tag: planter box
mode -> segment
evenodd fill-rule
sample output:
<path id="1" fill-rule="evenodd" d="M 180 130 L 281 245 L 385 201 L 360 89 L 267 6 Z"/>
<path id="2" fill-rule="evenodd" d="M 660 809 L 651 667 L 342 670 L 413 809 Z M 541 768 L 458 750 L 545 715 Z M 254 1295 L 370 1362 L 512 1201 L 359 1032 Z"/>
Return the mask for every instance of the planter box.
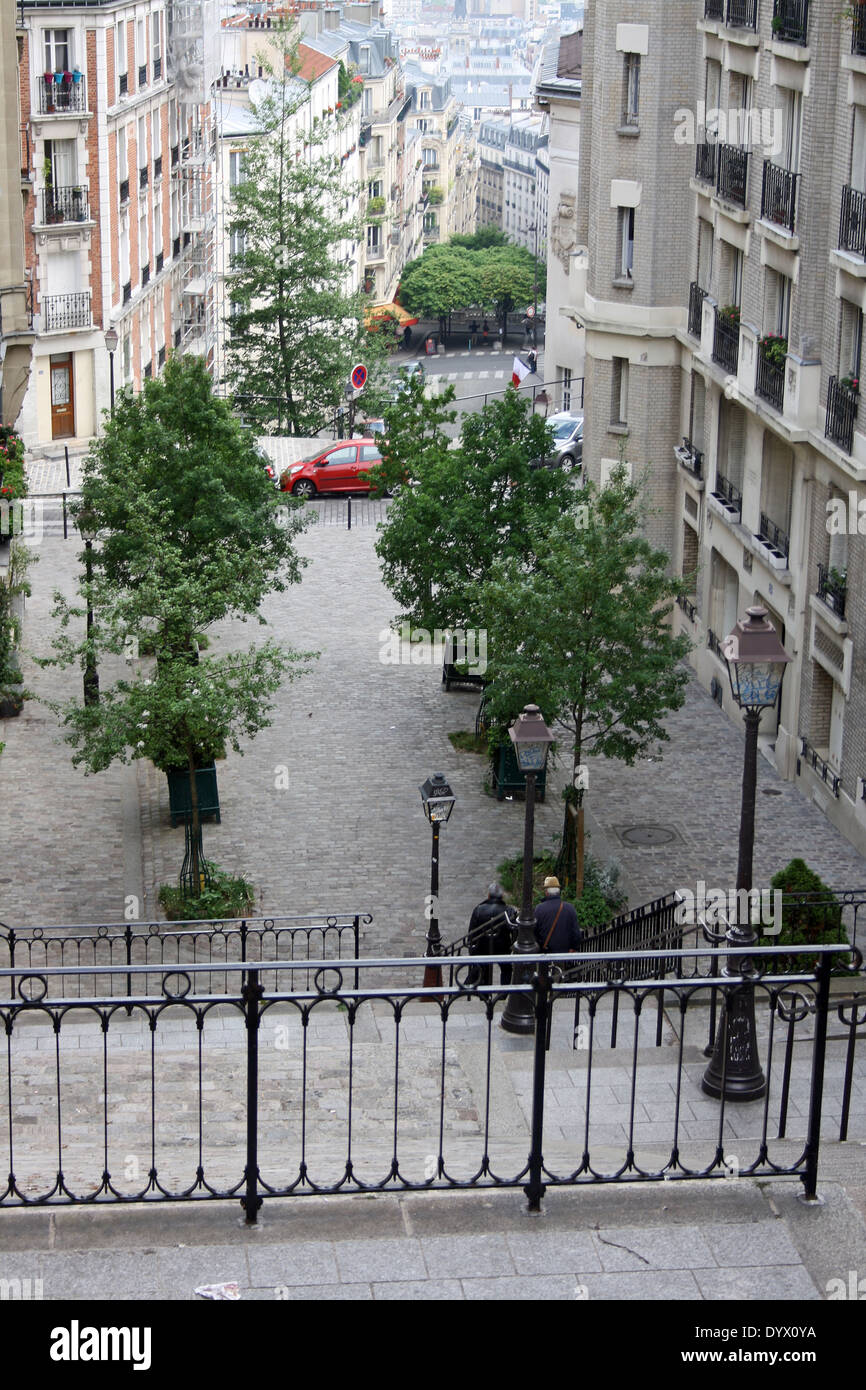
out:
<path id="1" fill-rule="evenodd" d="M 788 569 L 788 558 L 774 546 L 770 544 L 760 535 L 755 535 L 755 540 L 762 556 L 773 569 L 782 571 Z"/>
<path id="2" fill-rule="evenodd" d="M 492 785 L 498 800 L 503 800 L 508 793 L 525 797 L 526 775 L 519 768 L 513 747 L 509 744 L 500 746 L 492 756 L 491 766 L 492 774 Z M 546 784 L 546 769 L 536 775 L 536 801 L 543 803 L 545 798 Z"/>
<path id="3" fill-rule="evenodd" d="M 167 769 L 166 774 L 169 790 L 171 827 L 191 820 L 191 802 L 188 769 Z M 196 783 L 200 820 L 214 819 L 217 823 L 221 823 L 216 767 L 213 763 L 207 767 L 198 769 L 196 773 Z"/>

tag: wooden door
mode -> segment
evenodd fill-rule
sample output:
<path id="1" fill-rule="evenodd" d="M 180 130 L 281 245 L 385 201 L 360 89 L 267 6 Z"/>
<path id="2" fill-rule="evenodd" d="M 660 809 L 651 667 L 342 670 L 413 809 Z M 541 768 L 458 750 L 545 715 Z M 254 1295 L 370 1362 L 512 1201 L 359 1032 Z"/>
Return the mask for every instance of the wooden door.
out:
<path id="1" fill-rule="evenodd" d="M 67 438 L 75 434 L 73 369 L 73 358 L 70 354 L 65 356 L 51 356 L 50 363 L 52 421 L 52 439 Z"/>

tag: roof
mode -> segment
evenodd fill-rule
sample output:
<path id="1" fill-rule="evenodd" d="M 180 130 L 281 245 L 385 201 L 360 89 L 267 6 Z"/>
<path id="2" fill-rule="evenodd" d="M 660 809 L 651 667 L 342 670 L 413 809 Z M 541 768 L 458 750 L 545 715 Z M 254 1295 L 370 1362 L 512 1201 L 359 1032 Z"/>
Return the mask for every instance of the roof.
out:
<path id="1" fill-rule="evenodd" d="M 224 102 L 218 101 L 216 105 L 216 122 L 220 137 L 230 139 L 250 136 L 261 130 L 261 124 L 247 105 L 236 102 Z"/>
<path id="2" fill-rule="evenodd" d="M 312 84 L 329 71 L 338 66 L 337 60 L 303 43 L 299 43 L 297 49 L 297 75 Z M 286 63 L 287 67 L 292 67 L 291 59 L 287 54 Z"/>

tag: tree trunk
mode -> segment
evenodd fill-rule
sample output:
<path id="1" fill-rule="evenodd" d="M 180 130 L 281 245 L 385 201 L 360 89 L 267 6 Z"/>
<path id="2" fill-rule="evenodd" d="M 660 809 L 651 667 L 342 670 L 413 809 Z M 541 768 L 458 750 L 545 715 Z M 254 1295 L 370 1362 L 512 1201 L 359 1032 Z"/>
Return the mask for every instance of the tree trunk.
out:
<path id="1" fill-rule="evenodd" d="M 191 817 L 191 884 L 193 896 L 198 897 L 201 892 L 201 867 L 199 854 L 200 834 L 200 821 L 197 791 L 197 773 L 194 749 L 191 743 L 188 747 L 188 762 L 190 785 Z"/>

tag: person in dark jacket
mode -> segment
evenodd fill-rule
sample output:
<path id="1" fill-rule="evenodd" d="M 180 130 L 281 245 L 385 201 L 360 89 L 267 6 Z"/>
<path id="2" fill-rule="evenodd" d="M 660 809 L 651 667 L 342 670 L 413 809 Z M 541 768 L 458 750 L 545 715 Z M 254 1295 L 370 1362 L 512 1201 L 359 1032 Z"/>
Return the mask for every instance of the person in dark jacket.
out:
<path id="1" fill-rule="evenodd" d="M 544 879 L 545 899 L 535 907 L 535 931 L 540 950 L 550 953 L 575 952 L 583 938 L 574 906 L 570 903 L 562 900 L 558 878 L 551 876 Z"/>
<path id="2" fill-rule="evenodd" d="M 489 886 L 486 900 L 476 906 L 471 916 L 469 926 L 469 951 L 471 955 L 490 955 L 510 953 L 512 948 L 512 932 L 501 885 L 494 883 Z M 469 974 L 468 984 L 492 984 L 492 965 L 473 967 Z M 511 964 L 500 963 L 500 982 L 504 985 L 511 983 L 512 969 Z"/>

